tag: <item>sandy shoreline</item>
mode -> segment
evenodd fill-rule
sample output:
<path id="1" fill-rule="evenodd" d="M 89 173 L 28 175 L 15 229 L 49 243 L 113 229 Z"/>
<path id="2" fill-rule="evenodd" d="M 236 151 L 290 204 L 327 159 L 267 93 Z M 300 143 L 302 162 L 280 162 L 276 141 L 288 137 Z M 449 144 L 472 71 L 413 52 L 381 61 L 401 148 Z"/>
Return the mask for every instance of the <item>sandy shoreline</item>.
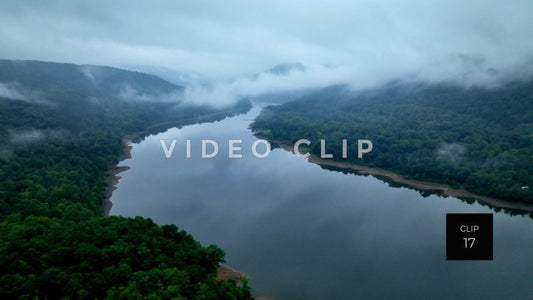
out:
<path id="1" fill-rule="evenodd" d="M 241 272 L 234 269 L 226 265 L 220 265 L 217 271 L 216 280 L 219 281 L 223 281 L 230 280 L 234 281 L 238 285 L 242 284 L 242 278 L 246 276 L 247 277 L 246 275 Z M 255 296 L 254 298 L 257 300 L 274 300 L 274 298 L 267 297 L 263 296 Z"/>
<path id="2" fill-rule="evenodd" d="M 117 166 L 121 162 L 132 157 L 131 154 L 132 147 L 131 144 L 131 140 L 126 137 L 122 140 L 124 147 L 123 153 L 119 156 L 117 165 L 113 169 L 109 171 L 109 174 L 106 179 L 106 188 L 104 194 L 104 198 L 102 202 L 102 215 L 108 217 L 113 204 L 110 200 L 113 192 L 118 187 L 116 186 L 121 178 L 122 177 L 117 175 L 131 168 L 128 166 Z"/>
<path id="3" fill-rule="evenodd" d="M 237 283 L 240 283 L 242 279 L 245 275 L 240 272 L 225 265 L 220 265 L 220 266 L 217 271 L 216 279 L 219 281 L 233 280 Z"/>
<path id="4" fill-rule="evenodd" d="M 494 207 L 499 208 L 509 209 L 533 212 L 533 204 L 518 202 L 512 202 L 500 199 L 473 193 L 463 189 L 457 189 L 448 187 L 443 184 L 408 179 L 397 173 L 388 170 L 377 168 L 373 168 L 352 163 L 319 158 L 310 156 L 307 161 L 325 167 L 331 167 L 354 172 L 363 175 L 370 175 L 379 179 L 384 178 L 389 181 L 423 192 L 429 192 L 438 194 L 446 197 L 467 198 L 475 199 Z M 282 141 L 267 139 L 271 142 L 278 144 L 283 149 L 293 153 L 293 146 L 290 146 L 286 141 Z"/>

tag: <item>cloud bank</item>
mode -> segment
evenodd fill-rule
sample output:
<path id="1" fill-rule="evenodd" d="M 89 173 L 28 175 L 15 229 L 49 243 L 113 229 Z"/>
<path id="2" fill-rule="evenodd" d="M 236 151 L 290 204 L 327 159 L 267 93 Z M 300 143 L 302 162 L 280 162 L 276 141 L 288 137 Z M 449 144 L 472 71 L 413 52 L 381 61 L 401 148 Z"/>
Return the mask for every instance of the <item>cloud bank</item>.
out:
<path id="1" fill-rule="evenodd" d="M 200 99 L 212 103 L 223 102 L 240 94 L 254 95 L 264 90 L 321 86 L 330 83 L 348 83 L 356 88 L 368 86 L 396 78 L 419 78 L 432 81 L 452 80 L 470 84 L 492 84 L 508 76 L 531 73 L 533 58 L 533 19 L 529 16 L 533 8 L 533 1 L 518 0 L 510 2 L 441 0 L 437 1 L 408 0 L 404 1 L 387 0 L 359 1 L 346 0 L 326 1 L 188 1 L 160 1 L 149 3 L 125 1 L 52 1 L 45 2 L 3 1 L 0 5 L 0 57 L 12 59 L 33 59 L 117 66 L 147 66 L 151 71 L 158 68 L 182 74 L 200 74 L 219 84 L 210 89 L 222 93 L 220 100 L 199 85 L 187 91 L 189 100 Z M 263 74 L 255 82 L 246 76 L 285 62 L 299 62 L 310 68 L 279 79 Z"/>

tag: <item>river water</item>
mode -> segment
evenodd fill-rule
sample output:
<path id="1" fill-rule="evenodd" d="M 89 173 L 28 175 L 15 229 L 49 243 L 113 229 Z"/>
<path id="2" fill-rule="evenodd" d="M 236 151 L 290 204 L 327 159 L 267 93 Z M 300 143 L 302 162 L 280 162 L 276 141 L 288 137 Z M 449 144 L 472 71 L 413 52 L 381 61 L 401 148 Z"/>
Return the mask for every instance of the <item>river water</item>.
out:
<path id="1" fill-rule="evenodd" d="M 255 295 L 278 299 L 349 299 L 372 298 L 483 298 L 487 299 L 518 298 L 533 298 L 533 220 L 526 216 L 512 216 L 475 203 L 469 204 L 454 198 L 444 198 L 434 194 L 424 198 L 416 190 L 394 187 L 376 178 L 326 170 L 282 149 L 273 149 L 268 158 L 256 158 L 252 153 L 252 143 L 256 140 L 248 126 L 261 109 L 256 106 L 248 113 L 213 123 L 199 124 L 170 129 L 163 133 L 149 136 L 132 147 L 132 158 L 120 163 L 132 168 L 124 172 L 111 199 L 113 206 L 110 213 L 114 215 L 148 217 L 160 224 L 173 224 L 190 233 L 204 245 L 216 244 L 226 251 L 226 264 L 248 275 Z M 446 261 L 446 213 L 494 213 L 494 261 Z M 206 139 L 218 141 L 219 154 L 212 159 L 201 158 L 201 142 Z M 228 142 L 231 138 L 242 140 L 242 158 L 228 158 Z M 169 147 L 172 139 L 178 140 L 171 158 L 166 158 L 160 142 L 162 138 Z M 186 154 L 186 139 L 191 141 L 190 159 Z M 261 154 L 264 149 L 261 145 L 257 149 Z"/>

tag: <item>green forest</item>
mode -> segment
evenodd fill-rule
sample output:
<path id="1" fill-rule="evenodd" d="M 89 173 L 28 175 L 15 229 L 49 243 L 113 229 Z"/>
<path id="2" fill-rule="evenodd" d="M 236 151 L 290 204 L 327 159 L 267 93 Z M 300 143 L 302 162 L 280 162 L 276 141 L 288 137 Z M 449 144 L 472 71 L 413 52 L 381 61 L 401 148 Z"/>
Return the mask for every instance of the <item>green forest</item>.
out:
<path id="1" fill-rule="evenodd" d="M 158 225 L 146 218 L 102 217 L 102 206 L 107 177 L 124 150 L 123 136 L 144 130 L 151 125 L 172 121 L 177 126 L 204 121 L 216 121 L 231 115 L 248 111 L 252 105 L 246 99 L 225 110 L 216 110 L 207 106 L 192 106 L 165 99 L 179 96 L 183 88 L 151 75 L 107 67 L 85 66 L 28 61 L 0 60 L 0 298 L 5 299 L 221 299 L 248 299 L 252 297 L 247 282 L 215 281 L 217 267 L 224 259 L 224 252 L 216 246 L 202 246 L 191 236 L 174 225 Z"/>
<path id="2" fill-rule="evenodd" d="M 465 87 L 450 83 L 441 84 L 392 82 L 381 87 L 354 92 L 346 86 L 334 86 L 315 92 L 296 101 L 264 108 L 251 127 L 258 136 L 293 144 L 299 139 L 305 138 L 311 141 L 309 152 L 316 156 L 320 156 L 320 139 L 326 140 L 326 151 L 334 155 L 333 159 L 342 160 L 357 164 L 393 170 L 409 178 L 446 184 L 453 187 L 464 188 L 472 192 L 511 201 L 533 202 L 533 80 L 505 82 L 499 86 L 486 87 L 476 86 Z M 347 139 L 349 151 L 357 151 L 357 139 L 367 139 L 373 142 L 373 150 L 359 159 L 353 152 L 345 159 L 341 158 L 342 139 Z"/>

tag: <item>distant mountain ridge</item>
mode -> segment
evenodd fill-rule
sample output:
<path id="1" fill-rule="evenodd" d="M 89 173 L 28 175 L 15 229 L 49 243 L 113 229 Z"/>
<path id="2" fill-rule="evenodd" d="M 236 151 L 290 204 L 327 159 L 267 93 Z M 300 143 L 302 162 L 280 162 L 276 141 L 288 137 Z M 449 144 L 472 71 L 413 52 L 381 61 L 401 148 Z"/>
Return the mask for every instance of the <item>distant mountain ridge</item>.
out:
<path id="1" fill-rule="evenodd" d="M 0 60 L 0 88 L 0 97 L 17 98 L 12 96 L 19 95 L 29 101 L 45 100 L 53 102 L 72 101 L 83 99 L 115 99 L 145 101 L 154 101 L 177 100 L 177 96 L 184 92 L 184 87 L 169 82 L 156 76 L 139 72 L 125 70 L 107 66 L 83 65 L 25 60 Z M 172 99 L 165 99 L 165 97 L 175 97 Z"/>
<path id="2" fill-rule="evenodd" d="M 0 104 L 9 111 L 18 110 L 25 115 L 32 113 L 41 117 L 45 110 L 49 114 L 60 114 L 53 119 L 56 124 L 61 119 L 62 127 L 77 132 L 85 128 L 113 124 L 121 127 L 127 132 L 142 131 L 149 125 L 187 117 L 191 119 L 201 115 L 215 112 L 219 110 L 206 104 L 184 103 L 184 87 L 169 82 L 154 75 L 106 66 L 84 65 L 26 60 L 0 60 Z M 246 99 L 241 99 L 233 106 L 226 109 L 231 112 L 236 108 L 249 110 L 250 102 Z M 12 126 L 18 123 L 17 119 L 10 120 L 0 120 L 0 125 Z M 0 132 L 0 137 L 5 133 Z"/>

